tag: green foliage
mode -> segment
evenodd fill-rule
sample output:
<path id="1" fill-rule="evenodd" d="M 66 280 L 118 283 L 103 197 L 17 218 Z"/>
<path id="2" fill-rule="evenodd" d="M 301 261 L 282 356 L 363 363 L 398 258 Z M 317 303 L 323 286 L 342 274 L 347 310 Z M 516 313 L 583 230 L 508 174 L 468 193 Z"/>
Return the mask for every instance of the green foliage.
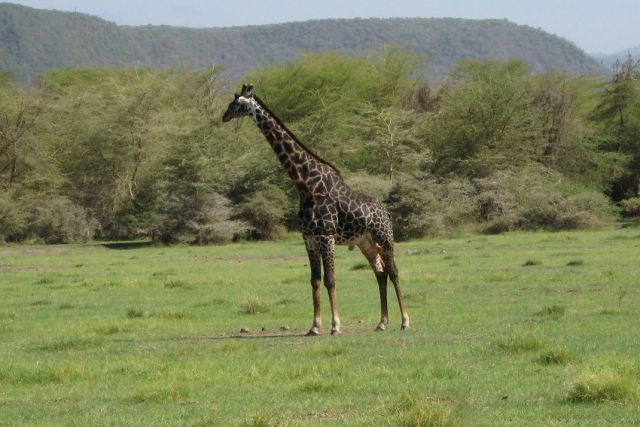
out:
<path id="1" fill-rule="evenodd" d="M 611 371 L 603 371 L 605 372 L 589 373 L 585 374 L 575 379 L 568 395 L 567 400 L 573 403 L 590 403 L 613 402 L 625 404 L 631 404 L 637 402 L 640 395 L 637 382 L 633 375 L 628 373 L 622 374 Z"/>
<path id="2" fill-rule="evenodd" d="M 31 205 L 31 210 L 28 215 L 28 233 L 35 239 L 40 239 L 46 243 L 70 243 L 87 241 L 92 238 L 95 230 L 95 226 L 89 219 L 84 209 L 63 196 L 41 198 L 38 203 Z"/>
<path id="3" fill-rule="evenodd" d="M 502 352 L 507 353 L 514 354 L 538 350 L 543 347 L 544 343 L 537 337 L 528 335 L 513 335 L 498 340 L 492 343 L 495 348 Z"/>
<path id="4" fill-rule="evenodd" d="M 529 67 L 522 61 L 496 62 L 498 61 L 468 62 L 463 62 L 453 73 L 454 83 L 443 90 L 437 119 L 428 133 L 434 156 L 433 172 L 442 175 L 453 173 L 474 177 L 486 176 L 491 170 L 502 169 L 508 166 L 519 166 L 537 157 L 540 153 L 540 149 L 542 132 L 538 128 L 539 124 L 536 110 L 530 107 L 532 96 L 532 86 Z"/>
<path id="5" fill-rule="evenodd" d="M 358 170 L 364 169 L 376 173 L 391 174 L 404 157 L 412 137 L 410 130 L 415 123 L 415 117 L 406 109 L 401 108 L 402 101 L 409 97 L 416 86 L 419 61 L 415 54 L 395 46 L 390 46 L 372 53 L 371 58 L 349 57 L 335 53 L 308 54 L 287 63 L 269 66 L 257 70 L 247 79 L 255 82 L 261 97 L 287 126 L 302 140 L 322 157 L 341 167 Z"/>
<path id="6" fill-rule="evenodd" d="M 250 226 L 251 237 L 258 239 L 270 240 L 279 238 L 283 236 L 286 230 L 283 223 L 283 220 L 291 210 L 291 204 L 287 196 L 281 189 L 274 185 L 267 185 L 262 189 L 248 196 L 247 199 L 238 206 L 238 216 Z"/>
<path id="7" fill-rule="evenodd" d="M 636 197 L 628 199 L 622 201 L 622 215 L 629 217 L 635 217 L 640 216 L 640 197 Z"/>
<path id="8" fill-rule="evenodd" d="M 617 63 L 611 81 L 604 85 L 599 101 L 592 113 L 592 119 L 598 126 L 601 139 L 600 149 L 605 152 L 612 152 L 623 156 L 625 168 L 609 178 L 609 194 L 616 201 L 640 196 L 640 61 L 629 55 L 626 61 Z"/>
<path id="9" fill-rule="evenodd" d="M 246 228 L 243 223 L 232 219 L 233 211 L 230 201 L 224 196 L 214 192 L 210 173 L 210 159 L 206 154 L 208 141 L 204 139 L 183 138 L 170 148 L 162 164 L 164 178 L 158 189 L 158 216 L 155 220 L 152 233 L 154 240 L 166 243 L 184 242 L 189 243 L 227 243 L 238 235 L 243 234 Z"/>
<path id="10" fill-rule="evenodd" d="M 393 187 L 386 202 L 393 220 L 395 237 L 399 240 L 429 236 L 437 236 L 449 234 L 458 226 L 473 221 L 473 188 L 470 182 L 464 179 L 447 181 L 440 181 L 432 177 L 419 180 L 408 176 L 403 176 Z"/>
<path id="11" fill-rule="evenodd" d="M 571 187 L 567 188 L 563 185 L 561 175 L 538 165 L 533 164 L 516 171 L 512 170 L 497 171 L 487 178 L 477 179 L 474 182 L 477 188 L 476 207 L 480 219 L 487 222 L 484 231 L 491 233 L 497 233 L 512 230 L 522 229 L 526 230 L 539 229 L 551 230 L 585 228 L 596 225 L 612 214 L 612 208 L 608 200 L 600 194 Z"/>
<path id="12" fill-rule="evenodd" d="M 559 346 L 543 353 L 535 360 L 542 365 L 566 365 L 576 360 L 572 354 L 567 348 L 563 346 Z"/>
<path id="13" fill-rule="evenodd" d="M 270 304 L 269 304 L 257 296 L 255 295 L 247 296 L 241 306 L 241 311 L 243 314 L 252 315 L 267 313 L 270 311 Z"/>
<path id="14" fill-rule="evenodd" d="M 11 198 L 9 193 L 0 193 L 0 242 L 9 241 L 20 241 L 25 239 L 27 223 L 26 214 L 16 202 Z"/>
<path id="15" fill-rule="evenodd" d="M 396 402 L 387 406 L 387 410 L 392 418 L 390 425 L 409 427 L 453 427 L 459 424 L 451 417 L 448 411 L 424 399 L 417 398 L 409 394 L 405 394 Z"/>
<path id="16" fill-rule="evenodd" d="M 0 193 L 0 241 L 20 241 L 27 240 L 48 243 L 72 243 L 90 240 L 94 236 L 95 226 L 84 209 L 63 196 L 34 195 L 30 194 L 21 198 L 11 197 L 11 193 Z"/>
<path id="17" fill-rule="evenodd" d="M 36 90 L 18 87 L 13 82 L 8 75 L 0 70 L 0 191 L 4 191 L 21 180 L 25 174 L 35 166 L 29 153 L 36 149 L 36 142 L 31 137 L 30 131 L 36 126 L 42 109 L 42 103 Z"/>
<path id="18" fill-rule="evenodd" d="M 464 61 L 452 72 L 452 79 L 435 91 L 427 84 L 420 57 L 406 48 L 390 44 L 360 57 L 335 53 L 303 54 L 287 62 L 254 69 L 247 80 L 256 82 L 256 92 L 308 147 L 341 169 L 347 183 L 363 193 L 388 201 L 398 239 L 454 234 L 462 230 L 478 230 L 490 233 L 539 229 L 557 230 L 591 227 L 613 218 L 615 212 L 603 192 L 614 196 L 624 180 L 627 195 L 633 193 L 636 172 L 634 136 L 640 110 L 635 103 L 624 104 L 624 132 L 607 106 L 614 105 L 610 93 L 623 84 L 623 93 L 636 91 L 634 70 L 603 86 L 597 80 L 558 74 L 533 74 L 534 68 L 521 61 Z M 44 74 L 37 90 L 18 87 L 6 74 L 0 77 L 0 136 L 2 140 L 0 184 L 0 240 L 8 241 L 74 242 L 94 237 L 109 239 L 151 239 L 167 243 L 223 243 L 242 238 L 275 239 L 296 226 L 296 194 L 290 180 L 250 119 L 223 125 L 219 119 L 230 95 L 219 88 L 218 71 L 136 68 L 63 69 Z M 633 213 L 633 201 L 621 203 L 625 216 Z"/>

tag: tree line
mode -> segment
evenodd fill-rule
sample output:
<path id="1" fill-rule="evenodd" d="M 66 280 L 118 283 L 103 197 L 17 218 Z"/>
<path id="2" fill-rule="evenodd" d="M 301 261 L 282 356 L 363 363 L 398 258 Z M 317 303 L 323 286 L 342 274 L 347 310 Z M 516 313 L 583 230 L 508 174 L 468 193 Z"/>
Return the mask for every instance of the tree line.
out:
<path id="1" fill-rule="evenodd" d="M 322 157 L 337 165 L 350 186 L 386 201 L 394 219 L 398 238 L 446 235 L 463 229 L 491 233 L 522 229 L 568 229 L 594 226 L 623 215 L 640 215 L 640 74 L 634 58 L 618 64 L 612 78 L 574 76 L 560 73 L 535 74 L 523 61 L 462 61 L 444 82 L 430 81 L 419 56 L 397 47 L 387 46 L 367 56 L 354 57 L 333 53 L 305 54 L 291 61 L 250 70 L 245 80 L 253 82 L 258 94 L 298 137 Z M 158 242 L 221 243 L 237 239 L 272 239 L 295 227 L 297 201 L 287 177 L 250 119 L 234 124 L 221 124 L 220 117 L 234 90 L 215 70 L 130 68 L 109 69 L 63 69 L 44 73 L 36 86 L 23 87 L 5 73 L 0 76 L 0 241 L 76 242 L 91 239 L 153 239 Z"/>

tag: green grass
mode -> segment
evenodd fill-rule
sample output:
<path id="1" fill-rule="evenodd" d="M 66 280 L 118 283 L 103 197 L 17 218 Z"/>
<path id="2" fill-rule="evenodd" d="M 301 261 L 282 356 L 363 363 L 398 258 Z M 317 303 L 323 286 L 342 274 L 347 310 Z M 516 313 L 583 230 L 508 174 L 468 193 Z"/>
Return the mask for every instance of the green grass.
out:
<path id="1" fill-rule="evenodd" d="M 640 229 L 628 228 L 587 232 L 525 233 L 406 242 L 397 245 L 397 261 L 413 329 L 401 333 L 398 308 L 390 286 L 390 324 L 385 332 L 373 332 L 380 316 L 377 281 L 359 252 L 338 248 L 336 264 L 338 296 L 343 335 L 331 338 L 328 299 L 323 295 L 324 335 L 312 338 L 302 336 L 312 324 L 312 306 L 307 257 L 298 235 L 277 243 L 241 243 L 217 247 L 145 247 L 123 250 L 94 245 L 0 247 L 0 425 L 138 425 L 371 426 L 421 425 L 447 426 L 632 425 L 640 423 L 640 341 L 637 334 L 640 321 L 640 262 Z"/>
<path id="2" fill-rule="evenodd" d="M 576 360 L 572 353 L 564 346 L 559 346 L 543 352 L 538 358 L 537 362 L 543 365 L 566 365 Z"/>
<path id="3" fill-rule="evenodd" d="M 637 403 L 639 394 L 638 379 L 631 375 L 622 375 L 617 372 L 608 372 L 592 373 L 584 374 L 574 381 L 568 395 L 568 401 L 575 403 L 588 403 L 615 402 L 623 404 L 628 404 Z"/>

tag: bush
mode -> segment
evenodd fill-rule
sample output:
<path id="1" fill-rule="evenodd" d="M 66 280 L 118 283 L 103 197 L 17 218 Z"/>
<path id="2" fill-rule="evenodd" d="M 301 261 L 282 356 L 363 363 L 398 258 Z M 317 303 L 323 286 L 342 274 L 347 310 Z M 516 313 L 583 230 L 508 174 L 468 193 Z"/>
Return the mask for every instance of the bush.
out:
<path id="1" fill-rule="evenodd" d="M 442 215 L 442 206 L 430 190 L 426 181 L 420 181 L 406 178 L 394 185 L 387 200 L 389 211 L 393 220 L 394 234 L 397 241 L 413 238 L 419 238 L 431 235 L 436 235 L 444 233 L 444 221 Z"/>
<path id="2" fill-rule="evenodd" d="M 627 199 L 621 202 L 622 208 L 622 212 L 623 216 L 628 217 L 635 217 L 640 216 L 640 197 L 633 198 Z"/>
<path id="3" fill-rule="evenodd" d="M 227 243 L 233 240 L 233 239 L 246 233 L 248 226 L 243 222 L 238 220 L 232 219 L 232 210 L 230 201 L 226 197 L 213 193 L 206 196 L 201 210 L 195 221 L 195 242 L 199 244 L 218 244 Z"/>
<path id="4" fill-rule="evenodd" d="M 394 232 L 397 240 L 430 236 L 437 236 L 449 234 L 461 225 L 475 220 L 474 215 L 474 188 L 469 181 L 454 179 L 446 181 L 438 181 L 431 177 L 420 180 L 411 177 L 403 176 L 393 187 L 387 200 L 388 207 L 394 222 Z"/>
<path id="5" fill-rule="evenodd" d="M 387 199 L 393 186 L 389 179 L 386 177 L 382 177 L 378 175 L 372 175 L 364 173 L 349 175 L 345 180 L 350 187 L 355 191 L 373 198 L 380 201 Z"/>
<path id="6" fill-rule="evenodd" d="M 93 237 L 95 230 L 95 225 L 88 217 L 85 211 L 82 207 L 76 205 L 70 200 L 63 196 L 55 196 L 48 198 L 40 199 L 37 204 L 31 208 L 29 219 L 28 233 L 30 237 L 40 240 L 46 243 L 70 243 L 87 241 Z"/>
<path id="7" fill-rule="evenodd" d="M 228 243 L 238 236 L 243 235 L 247 230 L 247 225 L 241 221 L 236 220 L 232 218 L 233 214 L 230 201 L 225 197 L 216 193 L 210 193 L 198 196 L 198 201 L 192 201 L 190 206 L 186 209 L 182 204 L 186 201 L 181 197 L 172 197 L 165 201 L 163 215 L 156 223 L 152 232 L 153 240 L 164 243 L 180 243 L 219 244 Z"/>
<path id="8" fill-rule="evenodd" d="M 24 239 L 26 232 L 27 225 L 26 214 L 16 202 L 17 201 L 12 200 L 9 193 L 0 193 L 0 242 L 7 241 L 19 241 Z"/>
<path id="9" fill-rule="evenodd" d="M 75 204 L 69 199 L 63 196 L 47 196 L 32 194 L 28 194 L 21 198 L 12 198 L 8 192 L 0 196 L 0 241 L 10 241 L 15 242 L 28 240 L 39 241 L 46 243 L 71 243 L 87 241 L 93 237 L 96 227 L 83 208 Z"/>
<path id="10" fill-rule="evenodd" d="M 247 222 L 250 227 L 250 237 L 262 240 L 270 240 L 281 238 L 287 230 L 284 225 L 287 214 L 290 210 L 291 203 L 285 192 L 275 185 L 271 184 L 266 184 L 263 189 L 259 190 L 252 194 L 239 206 L 238 217 Z"/>
<path id="11" fill-rule="evenodd" d="M 486 225 L 481 229 L 486 233 L 493 234 L 513 230 L 561 230 L 587 228 L 601 224 L 601 219 L 612 214 L 612 206 L 603 194 L 567 187 L 560 174 L 538 165 L 531 165 L 518 171 L 508 170 L 499 171 L 486 178 L 473 180 L 478 192 L 475 198 L 475 211 L 478 219 Z"/>

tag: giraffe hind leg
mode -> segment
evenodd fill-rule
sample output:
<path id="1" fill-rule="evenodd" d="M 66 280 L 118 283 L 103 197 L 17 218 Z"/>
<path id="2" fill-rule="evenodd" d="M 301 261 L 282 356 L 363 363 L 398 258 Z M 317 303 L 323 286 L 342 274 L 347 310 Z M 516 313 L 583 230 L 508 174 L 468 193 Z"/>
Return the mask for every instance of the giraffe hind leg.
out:
<path id="1" fill-rule="evenodd" d="M 406 310 L 399 282 L 398 270 L 394 258 L 393 246 L 389 245 L 386 245 L 381 248 L 381 255 L 384 265 L 385 270 L 388 274 L 394 286 L 401 314 L 402 320 L 401 330 L 409 329 L 410 323 L 409 316 Z"/>
<path id="2" fill-rule="evenodd" d="M 388 273 L 385 269 L 379 250 L 377 246 L 370 235 L 367 236 L 358 243 L 359 248 L 369 263 L 376 277 L 380 294 L 381 316 L 380 321 L 375 329 L 378 331 L 384 331 L 388 322 L 387 284 Z"/>
<path id="3" fill-rule="evenodd" d="M 311 282 L 314 316 L 312 327 L 306 335 L 309 336 L 317 336 L 322 323 L 321 314 L 321 282 L 322 278 L 321 269 L 321 255 L 317 248 L 317 246 L 311 238 L 305 236 L 305 244 L 307 251 L 311 273 Z"/>

